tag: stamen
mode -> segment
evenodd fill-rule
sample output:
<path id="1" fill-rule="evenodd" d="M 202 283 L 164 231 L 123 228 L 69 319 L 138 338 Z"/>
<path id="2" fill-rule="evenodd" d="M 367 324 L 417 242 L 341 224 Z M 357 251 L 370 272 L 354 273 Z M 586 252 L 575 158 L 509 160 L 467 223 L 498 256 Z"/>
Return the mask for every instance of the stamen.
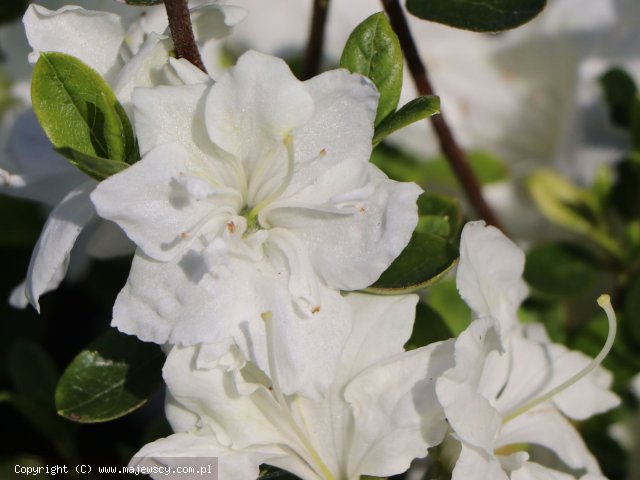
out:
<path id="1" fill-rule="evenodd" d="M 275 352 L 272 326 L 273 314 L 271 311 L 266 311 L 261 314 L 261 317 L 265 323 L 267 350 L 267 358 L 272 386 L 271 390 L 274 395 L 278 404 L 294 432 L 311 457 L 312 460 L 319 469 L 323 477 L 327 480 L 334 480 L 334 477 L 302 430 L 298 425 L 293 417 L 280 387 L 278 378 L 274 353 Z"/>
<path id="2" fill-rule="evenodd" d="M 579 381 L 590 373 L 600 365 L 611 349 L 615 338 L 617 328 L 615 313 L 611 305 L 609 295 L 603 294 L 597 299 L 598 305 L 606 312 L 609 327 L 608 336 L 604 345 L 599 353 L 593 361 L 579 372 L 567 380 L 543 395 L 529 402 L 503 417 L 503 424 L 522 414 L 538 405 L 547 401 Z"/>

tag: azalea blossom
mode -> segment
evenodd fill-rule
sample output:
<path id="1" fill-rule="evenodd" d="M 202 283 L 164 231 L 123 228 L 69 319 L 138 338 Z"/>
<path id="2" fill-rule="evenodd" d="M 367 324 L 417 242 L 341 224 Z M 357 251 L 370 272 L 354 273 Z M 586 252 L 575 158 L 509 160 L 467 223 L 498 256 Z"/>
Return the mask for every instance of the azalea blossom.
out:
<path id="1" fill-rule="evenodd" d="M 82 230 L 95 219 L 95 210 L 88 196 L 98 183 L 73 167 L 63 158 L 54 152 L 49 141 L 38 125 L 32 111 L 26 111 L 15 123 L 8 141 L 7 170 L 0 169 L 1 192 L 42 201 L 54 207 L 36 244 L 29 267 L 26 281 L 12 295 L 11 302 L 17 306 L 26 306 L 28 300 L 39 311 L 38 298 L 44 293 L 56 288 L 66 273 L 71 250 Z M 66 6 L 54 12 L 37 5 L 30 5 L 24 17 L 26 34 L 33 51 L 28 58 L 35 63 L 40 51 L 56 51 L 75 56 L 90 66 L 108 81 L 125 109 L 129 109 L 131 93 L 135 86 L 149 86 L 158 83 L 186 83 L 210 81 L 208 77 L 188 62 L 170 57 L 172 43 L 168 37 L 151 31 L 137 36 L 127 33 L 120 17 L 111 13 L 86 10 L 80 7 Z M 132 252 L 131 245 L 115 225 L 102 222 L 89 244 L 90 252 L 97 257 L 105 257 Z M 223 34 L 227 34 L 231 25 L 242 19 L 243 13 L 239 8 L 204 5 L 200 13 L 210 19 L 225 19 L 216 23 Z"/>
<path id="2" fill-rule="evenodd" d="M 147 445 L 134 457 L 133 464 L 163 464 L 176 457 L 208 457 L 221 454 L 219 478 L 232 479 L 257 478 L 259 463 L 266 463 L 286 470 L 304 479 L 333 479 L 356 480 L 362 475 L 385 477 L 404 472 L 414 457 L 425 455 L 428 447 L 438 444 L 446 431 L 446 424 L 435 396 L 435 378 L 453 363 L 451 342 L 438 343 L 407 352 L 402 347 L 411 334 L 417 296 L 375 296 L 360 294 L 350 294 L 345 297 L 353 327 L 340 351 L 315 358 L 313 375 L 321 375 L 329 356 L 337 356 L 336 375 L 324 396 L 314 400 L 298 394 L 286 395 L 279 380 L 289 367 L 273 361 L 277 351 L 273 341 L 278 319 L 271 311 L 262 314 L 268 333 L 266 341 L 270 359 L 271 374 L 265 371 L 233 347 L 222 357 L 210 357 L 207 345 L 186 347 L 174 346 L 169 353 L 163 372 L 168 390 L 166 414 L 176 434 Z M 235 470 L 235 459 L 239 457 L 253 459 L 242 463 L 242 471 Z"/>
<path id="3" fill-rule="evenodd" d="M 453 472 L 453 479 L 480 478 L 504 479 L 545 478 L 573 478 L 530 461 L 527 452 L 513 452 L 513 447 L 520 444 L 535 444 L 550 449 L 573 471 L 583 471 L 593 476 L 601 475 L 599 466 L 568 419 L 582 420 L 617 406 L 620 399 L 608 389 L 612 382 L 611 373 L 598 366 L 612 345 L 614 330 L 600 356 L 594 361 L 581 353 L 551 342 L 540 324 L 520 325 L 514 313 L 527 291 L 517 284 L 522 271 L 521 252 L 494 227 L 486 227 L 481 221 L 466 225 L 462 235 L 461 262 L 457 280 L 461 295 L 479 316 L 455 341 L 455 367 L 448 370 L 437 380 L 436 391 L 454 435 L 461 445 L 460 455 Z M 614 328 L 613 312 L 609 304 L 606 309 Z"/>
<path id="4" fill-rule="evenodd" d="M 304 374 L 314 360 L 312 353 L 339 348 L 349 330 L 345 304 L 337 290 L 357 290 L 372 284 L 406 246 L 417 223 L 416 199 L 421 191 L 415 184 L 393 182 L 369 162 L 378 93 L 370 80 L 344 70 L 329 71 L 304 83 L 297 80 L 281 59 L 249 51 L 211 87 L 203 84 L 135 90 L 133 98 L 136 128 L 143 158 L 138 163 L 102 182 L 91 196 L 100 215 L 119 224 L 138 247 L 127 283 L 115 303 L 113 325 L 146 341 L 194 344 L 202 342 L 237 343 L 248 358 L 253 344 L 262 345 L 265 332 L 259 313 L 273 310 L 278 322 L 278 354 L 289 359 L 291 374 L 281 382 L 286 393 L 297 392 L 306 381 L 309 396 L 327 386 L 333 376 L 331 364 L 319 377 Z M 255 349 L 259 367 L 268 371 L 265 348 Z"/>

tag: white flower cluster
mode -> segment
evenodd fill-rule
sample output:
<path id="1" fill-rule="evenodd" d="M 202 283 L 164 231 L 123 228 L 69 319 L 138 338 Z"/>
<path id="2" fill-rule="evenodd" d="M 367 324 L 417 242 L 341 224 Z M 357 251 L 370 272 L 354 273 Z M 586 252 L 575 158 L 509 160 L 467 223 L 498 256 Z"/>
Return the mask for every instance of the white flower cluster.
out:
<path id="1" fill-rule="evenodd" d="M 306 479 L 357 479 L 364 475 L 385 477 L 405 472 L 412 461 L 443 441 L 458 447 L 453 479 L 530 479 L 599 478 L 600 468 L 569 420 L 580 420 L 614 407 L 620 400 L 609 391 L 612 376 L 584 355 L 549 341 L 541 324 L 520 325 L 516 313 L 528 291 L 521 278 L 525 255 L 495 228 L 471 222 L 463 229 L 457 285 L 476 318 L 459 337 L 405 352 L 414 322 L 417 295 L 377 296 L 353 292 L 371 285 L 405 248 L 418 221 L 416 200 L 421 191 L 415 184 L 393 182 L 369 162 L 378 94 L 368 79 L 344 70 L 332 70 L 301 83 L 282 60 L 250 50 L 214 81 L 183 60 L 171 58 L 171 40 L 159 30 L 126 34 L 117 16 L 69 7 L 53 12 L 33 4 L 24 19 L 34 61 L 40 51 L 58 51 L 77 56 L 104 76 L 133 120 L 142 160 L 99 183 L 77 172 L 62 191 L 33 255 L 24 292 L 16 293 L 16 301 L 27 299 L 37 308 L 39 295 L 57 286 L 66 271 L 70 251 L 83 227 L 98 215 L 115 232 L 115 223 L 137 247 L 130 275 L 114 306 L 113 325 L 122 331 L 164 345 L 168 355 L 163 374 L 168 389 L 166 412 L 175 434 L 147 445 L 136 456 L 135 462 L 155 464 L 177 457 L 218 457 L 220 479 L 257 478 L 260 464 L 268 463 Z M 214 39 L 225 35 L 242 15 L 230 5 L 203 5 L 199 13 L 216 17 Z M 531 461 L 521 444 L 535 444 L 554 452 L 567 473 Z M 14 131 L 16 151 L 33 149 L 34 117 L 28 113 Z M 2 172 L 7 189 L 34 187 L 28 171 Z M 568 389 L 566 382 L 587 369 L 592 370 Z M 63 32 L 85 40 L 73 43 Z M 49 161 L 46 153 L 31 162 Z"/>

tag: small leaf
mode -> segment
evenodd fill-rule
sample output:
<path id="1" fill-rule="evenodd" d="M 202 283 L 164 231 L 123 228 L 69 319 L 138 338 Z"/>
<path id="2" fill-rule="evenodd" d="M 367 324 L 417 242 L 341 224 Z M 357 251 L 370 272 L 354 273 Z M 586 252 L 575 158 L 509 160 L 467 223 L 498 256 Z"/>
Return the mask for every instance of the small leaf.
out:
<path id="1" fill-rule="evenodd" d="M 541 12 L 546 4 L 546 0 L 407 0 L 406 5 L 409 12 L 422 19 L 444 24 L 452 27 L 479 32 L 494 32 L 511 29 L 528 22 Z"/>
<path id="2" fill-rule="evenodd" d="M 405 294 L 432 285 L 445 275 L 457 262 L 459 254 L 457 248 L 442 237 L 416 230 L 407 246 L 389 267 L 373 285 L 365 290 L 369 292 L 381 294 Z"/>
<path id="3" fill-rule="evenodd" d="M 375 121 L 375 125 L 379 125 L 381 121 L 395 110 L 399 100 L 402 85 L 403 67 L 403 57 L 399 42 L 384 13 L 380 12 L 370 16 L 357 26 L 348 38 L 341 57 L 340 66 L 347 69 L 353 73 L 359 73 L 371 79 L 380 93 L 380 97 Z"/>
<path id="4" fill-rule="evenodd" d="M 422 96 L 416 98 L 404 105 L 397 111 L 389 114 L 376 128 L 372 142 L 374 146 L 378 145 L 382 140 L 394 132 L 411 124 L 436 114 L 440 112 L 440 99 L 436 96 Z"/>
<path id="5" fill-rule="evenodd" d="M 98 157 L 126 163 L 134 163 L 138 158 L 138 151 L 133 130 L 124 110 L 109 86 L 96 71 L 75 57 L 55 52 L 41 53 L 34 69 L 31 88 L 33 108 L 37 118 L 55 148 L 68 148 L 89 156 Z"/>
<path id="6" fill-rule="evenodd" d="M 71 148 L 62 147 L 55 149 L 58 153 L 65 157 L 75 166 L 85 173 L 98 181 L 101 181 L 127 168 L 129 165 L 123 162 L 98 157 L 80 152 Z"/>
<path id="7" fill-rule="evenodd" d="M 631 76 L 621 69 L 617 68 L 613 68 L 600 77 L 600 83 L 603 89 L 605 98 L 609 109 L 609 113 L 612 123 L 621 127 L 626 128 L 629 126 L 631 110 L 631 106 L 637 92 L 637 87 Z"/>
<path id="8" fill-rule="evenodd" d="M 526 182 L 528 190 L 539 209 L 550 221 L 589 238 L 613 255 L 620 258 L 621 254 L 620 249 L 615 240 L 606 232 L 601 209 L 596 198 L 591 192 L 577 187 L 556 173 L 550 170 L 540 170 L 530 175 Z"/>
<path id="9" fill-rule="evenodd" d="M 417 230 L 433 233 L 450 240 L 456 240 L 462 224 L 462 217 L 459 205 L 455 198 L 443 195 L 424 192 L 419 198 L 417 202 L 419 215 L 420 216 Z M 442 222 L 446 222 L 446 229 L 440 226 Z M 438 234 L 435 230 L 439 230 L 443 233 Z"/>
<path id="10" fill-rule="evenodd" d="M 534 247 L 527 253 L 524 277 L 528 284 L 545 297 L 556 299 L 571 297 L 583 292 L 592 286 L 599 276 L 599 267 L 597 261 L 586 251 L 575 245 L 564 243 L 554 243 Z"/>
<path id="11" fill-rule="evenodd" d="M 111 330 L 104 334 L 76 356 L 64 372 L 58 384 L 55 397 L 56 406 L 59 414 L 71 420 L 86 423 L 109 421 L 127 414 L 143 405 L 151 393 L 162 383 L 161 372 L 165 357 L 157 345 L 142 342 L 133 337 Z"/>

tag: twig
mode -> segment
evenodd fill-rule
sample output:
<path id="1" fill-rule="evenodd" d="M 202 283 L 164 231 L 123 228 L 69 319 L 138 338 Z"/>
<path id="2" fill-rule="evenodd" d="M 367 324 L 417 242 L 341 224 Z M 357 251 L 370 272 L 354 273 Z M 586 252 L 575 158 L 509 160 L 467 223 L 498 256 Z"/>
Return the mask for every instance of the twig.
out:
<path id="1" fill-rule="evenodd" d="M 480 217 L 488 223 L 503 230 L 497 218 L 483 197 L 479 183 L 469 165 L 468 159 L 464 151 L 458 145 L 446 121 L 444 114 L 442 112 L 438 115 L 431 116 L 430 120 L 437 135 L 441 150 L 445 156 L 463 188 L 468 199 Z M 417 89 L 420 95 L 435 95 L 429 80 L 426 69 L 418 54 L 416 46 L 408 26 L 406 18 L 398 0 L 381 0 L 392 26 L 398 37 L 410 71 Z"/>
<path id="2" fill-rule="evenodd" d="M 188 4 L 188 0 L 164 0 L 164 3 L 168 18 L 172 38 L 178 58 L 184 58 L 206 73 L 206 69 L 203 63 L 194 37 Z"/>
<path id="3" fill-rule="evenodd" d="M 314 76 L 318 73 L 320 64 L 322 57 L 322 52 L 327 14 L 330 0 L 314 0 L 312 19 L 302 72 L 302 79 L 305 80 Z"/>

